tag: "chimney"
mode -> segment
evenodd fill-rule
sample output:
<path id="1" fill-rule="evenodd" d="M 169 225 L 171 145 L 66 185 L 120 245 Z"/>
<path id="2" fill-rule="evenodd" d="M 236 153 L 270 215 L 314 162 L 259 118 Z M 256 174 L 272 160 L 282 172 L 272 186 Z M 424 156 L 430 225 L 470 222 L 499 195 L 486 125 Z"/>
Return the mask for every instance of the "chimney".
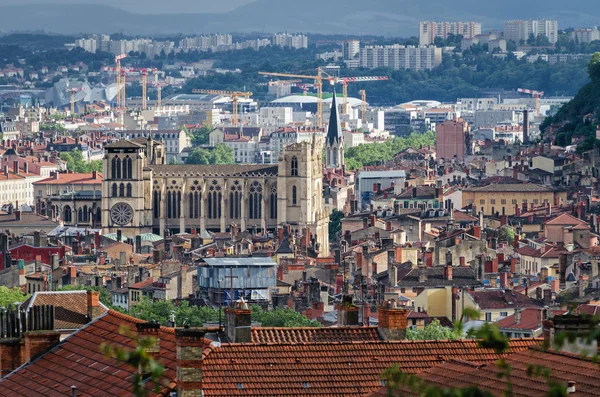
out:
<path id="1" fill-rule="evenodd" d="M 504 272 L 502 273 L 500 273 L 500 288 L 503 289 L 508 289 L 508 273 Z"/>
<path id="2" fill-rule="evenodd" d="M 567 388 L 567 394 L 571 394 L 576 392 L 576 382 L 574 381 L 568 381 Z"/>
<path id="3" fill-rule="evenodd" d="M 41 242 L 40 235 L 40 231 L 34 231 L 33 246 L 36 247 L 40 247 Z"/>
<path id="4" fill-rule="evenodd" d="M 251 311 L 248 307 L 247 303 L 243 301 L 238 301 L 233 303 L 232 307 L 225 310 L 225 331 L 230 342 L 235 343 L 251 343 Z"/>
<path id="5" fill-rule="evenodd" d="M 87 290 L 87 295 L 88 319 L 90 321 L 91 321 L 100 315 L 100 311 L 99 292 L 95 291 Z"/>
<path id="6" fill-rule="evenodd" d="M 118 229 L 117 232 L 117 242 L 122 242 L 122 233 L 121 229 Z"/>
<path id="7" fill-rule="evenodd" d="M 406 340 L 407 320 L 410 311 L 400 306 L 396 300 L 389 300 L 382 303 L 378 310 L 379 321 L 378 330 L 384 340 Z"/>
<path id="8" fill-rule="evenodd" d="M 377 219 L 377 218 L 376 214 L 371 214 L 370 217 L 370 225 L 368 226 L 375 227 Z"/>
<path id="9" fill-rule="evenodd" d="M 418 269 L 418 281 L 419 283 L 423 283 L 427 281 L 427 268 L 425 267 L 420 266 Z"/>
<path id="10" fill-rule="evenodd" d="M 204 349 L 210 346 L 211 341 L 205 338 L 206 331 L 198 328 L 175 328 L 177 360 L 177 396 L 198 395 L 202 394 L 199 390 L 201 387 L 202 374 L 201 370 L 198 366 L 202 359 L 202 353 Z"/>
<path id="11" fill-rule="evenodd" d="M 336 307 L 338 311 L 338 317 L 337 322 L 338 326 L 359 326 L 359 307 L 353 304 L 353 300 L 352 296 L 348 295 L 344 295 L 342 298 L 342 302 Z"/>
<path id="12" fill-rule="evenodd" d="M 19 173 L 19 164 L 18 160 L 14 160 L 13 163 L 14 173 L 18 175 Z"/>
<path id="13" fill-rule="evenodd" d="M 514 316 L 515 325 L 516 324 L 520 324 L 521 322 L 521 313 L 522 309 L 518 308 L 520 309 L 515 309 Z"/>
<path id="14" fill-rule="evenodd" d="M 24 333 L 25 356 L 24 361 L 25 363 L 30 362 L 51 349 L 60 342 L 60 333 L 53 330 L 42 330 L 40 331 L 28 331 Z"/>
<path id="15" fill-rule="evenodd" d="M 141 254 L 142 250 L 142 246 L 141 235 L 136 235 L 135 240 L 135 251 L 137 254 Z"/>
<path id="16" fill-rule="evenodd" d="M 28 174 L 28 163 L 29 162 L 25 161 L 23 167 L 24 173 L 27 174 Z"/>
<path id="17" fill-rule="evenodd" d="M 416 186 L 412 188 L 412 198 L 416 198 L 417 196 L 417 188 Z"/>
<path id="18" fill-rule="evenodd" d="M 515 215 L 516 217 L 520 217 L 521 215 L 521 210 L 519 206 L 517 205 L 515 205 Z"/>
<path id="19" fill-rule="evenodd" d="M 476 238 L 481 239 L 481 226 L 479 225 L 475 225 L 477 226 L 473 226 L 473 236 Z"/>
<path id="20" fill-rule="evenodd" d="M 143 323 L 135 324 L 138 332 L 138 340 L 150 338 L 152 342 L 149 347 L 146 348 L 147 353 L 156 354 L 160 352 L 160 333 L 159 335 L 160 328 L 160 324 L 153 320 L 154 321 Z"/>
<path id="21" fill-rule="evenodd" d="M 95 180 L 97 179 L 97 172 L 98 171 L 94 170 L 92 172 L 92 179 Z"/>
<path id="22" fill-rule="evenodd" d="M 122 251 L 120 253 L 119 261 L 119 265 L 122 266 L 126 266 L 127 264 L 127 257 L 126 252 Z M 142 281 L 141 279 L 140 281 Z"/>
<path id="23" fill-rule="evenodd" d="M 462 257 L 459 257 L 459 261 L 460 267 L 466 267 L 466 258 L 464 256 L 460 256 Z"/>
<path id="24" fill-rule="evenodd" d="M 451 265 L 448 265 L 444 267 L 444 279 L 447 280 L 451 281 L 452 279 L 452 272 L 453 270 Z"/>
<path id="25" fill-rule="evenodd" d="M 18 208 L 18 206 L 17 206 L 14 212 L 15 216 L 15 220 L 18 221 L 22 220 L 21 219 L 21 212 Z"/>
<path id="26" fill-rule="evenodd" d="M 100 234 L 97 230 L 94 235 L 94 243 L 97 250 L 101 249 L 100 248 Z"/>

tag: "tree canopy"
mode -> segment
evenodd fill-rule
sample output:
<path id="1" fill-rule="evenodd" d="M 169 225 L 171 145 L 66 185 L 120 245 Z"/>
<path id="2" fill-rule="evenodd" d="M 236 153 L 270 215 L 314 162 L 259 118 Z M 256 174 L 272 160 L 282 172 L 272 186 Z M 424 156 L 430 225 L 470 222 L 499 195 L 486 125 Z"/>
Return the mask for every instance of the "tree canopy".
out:
<path id="1" fill-rule="evenodd" d="M 8 308 L 8 307 L 12 306 L 16 303 L 20 303 L 26 300 L 29 295 L 24 294 L 19 287 L 9 288 L 5 286 L 0 286 L 0 307 Z"/>
<path id="2" fill-rule="evenodd" d="M 593 54 L 590 61 L 588 65 L 588 72 L 589 76 L 592 81 L 599 81 L 600 79 L 600 52 L 596 52 L 598 53 Z"/>
<path id="3" fill-rule="evenodd" d="M 411 328 L 407 329 L 407 339 L 412 340 L 448 340 L 459 339 L 463 336 L 461 330 L 455 330 L 451 328 L 445 327 L 441 325 L 439 319 L 434 319 L 431 323 L 427 325 L 422 329 L 415 329 Z"/>
<path id="4" fill-rule="evenodd" d="M 234 164 L 234 154 L 233 149 L 224 144 L 217 144 L 213 149 L 197 148 L 193 149 L 185 161 L 186 164 Z"/>
<path id="5" fill-rule="evenodd" d="M 406 137 L 396 137 L 388 140 L 382 143 L 362 144 L 348 149 L 345 154 L 346 167 L 353 170 L 362 168 L 363 166 L 372 165 L 382 161 L 390 161 L 396 155 L 409 147 L 417 149 L 426 146 L 431 145 L 435 143 L 435 134 L 430 131 L 423 133 L 413 133 Z"/>
<path id="6" fill-rule="evenodd" d="M 102 160 L 85 161 L 83 157 L 82 152 L 76 149 L 70 152 L 64 152 L 60 154 L 60 158 L 67 163 L 67 169 L 74 172 L 79 173 L 89 173 L 93 171 L 102 171 Z"/>

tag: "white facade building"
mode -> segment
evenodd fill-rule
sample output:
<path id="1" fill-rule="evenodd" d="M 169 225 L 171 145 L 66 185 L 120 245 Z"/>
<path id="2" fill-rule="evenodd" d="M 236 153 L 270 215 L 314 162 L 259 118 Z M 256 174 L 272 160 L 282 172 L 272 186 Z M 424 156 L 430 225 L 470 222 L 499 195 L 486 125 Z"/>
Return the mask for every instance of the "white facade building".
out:
<path id="1" fill-rule="evenodd" d="M 582 29 L 575 29 L 571 34 L 572 39 L 579 43 L 589 43 L 593 41 L 600 40 L 600 32 L 596 26 L 592 28 Z"/>
<path id="2" fill-rule="evenodd" d="M 512 40 L 517 44 L 522 41 L 520 40 L 527 41 L 532 34 L 534 37 L 541 36 L 546 36 L 551 44 L 558 42 L 558 21 L 542 19 L 543 20 L 511 20 L 506 23 L 504 29 L 504 38 L 507 40 Z"/>
<path id="3" fill-rule="evenodd" d="M 343 47 L 343 58 L 349 60 L 354 58 L 360 54 L 360 41 L 358 40 L 348 40 L 344 42 Z"/>
<path id="4" fill-rule="evenodd" d="M 433 44 L 436 37 L 439 37 L 445 39 L 451 34 L 456 35 L 461 35 L 467 38 L 471 38 L 477 35 L 481 34 L 481 24 L 477 22 L 440 22 L 424 21 L 419 23 L 419 44 L 422 46 Z"/>
<path id="5" fill-rule="evenodd" d="M 294 35 L 286 33 L 279 33 L 273 35 L 272 44 L 277 46 L 294 48 L 298 49 L 301 48 L 308 48 L 308 40 L 307 36 L 301 35 Z"/>
<path id="6" fill-rule="evenodd" d="M 430 70 L 440 65 L 442 61 L 442 49 L 431 46 L 422 47 L 406 46 L 396 44 L 385 46 L 367 46 L 362 48 L 360 52 L 360 67 L 368 68 L 389 67 L 397 70 L 401 69 L 420 70 Z"/>

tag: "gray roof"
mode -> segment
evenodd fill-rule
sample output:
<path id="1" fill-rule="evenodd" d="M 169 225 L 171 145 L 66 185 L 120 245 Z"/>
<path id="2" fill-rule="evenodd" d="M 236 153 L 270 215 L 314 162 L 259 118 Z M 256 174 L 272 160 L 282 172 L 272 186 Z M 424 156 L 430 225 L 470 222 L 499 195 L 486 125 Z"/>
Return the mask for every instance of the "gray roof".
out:
<path id="1" fill-rule="evenodd" d="M 378 178 L 405 178 L 407 173 L 403 170 L 388 170 L 384 171 L 360 171 L 357 177 L 361 179 Z"/>
<path id="2" fill-rule="evenodd" d="M 218 177 L 224 175 L 230 177 L 253 175 L 278 175 L 278 165 L 190 165 L 165 165 L 150 165 L 149 168 L 156 174 L 185 173 L 189 175 L 206 176 L 213 176 Z"/>
<path id="3" fill-rule="evenodd" d="M 492 184 L 484 186 L 478 187 L 472 187 L 463 189 L 463 191 L 471 192 L 552 192 L 556 190 L 548 186 L 530 183 L 525 183 L 523 184 Z"/>
<path id="4" fill-rule="evenodd" d="M 448 280 L 444 278 L 444 266 L 435 266 L 430 268 L 428 267 L 420 269 L 418 268 L 414 268 L 398 281 L 397 286 L 400 287 L 431 287 L 454 286 L 460 287 L 471 286 L 480 286 L 481 284 L 476 277 L 475 271 L 469 267 L 452 267 L 452 280 Z M 427 278 L 424 282 L 419 282 L 419 271 L 425 271 Z M 401 267 L 397 270 L 400 271 Z"/>
<path id="5" fill-rule="evenodd" d="M 136 149 L 143 148 L 144 146 L 130 140 L 121 140 L 104 146 L 105 150 L 107 147 L 108 149 L 113 148 L 126 149 L 131 148 Z"/>
<path id="6" fill-rule="evenodd" d="M 204 262 L 209 266 L 236 267 L 268 267 L 277 266 L 277 263 L 269 257 L 249 257 L 239 258 L 227 257 L 225 258 L 203 258 Z"/>

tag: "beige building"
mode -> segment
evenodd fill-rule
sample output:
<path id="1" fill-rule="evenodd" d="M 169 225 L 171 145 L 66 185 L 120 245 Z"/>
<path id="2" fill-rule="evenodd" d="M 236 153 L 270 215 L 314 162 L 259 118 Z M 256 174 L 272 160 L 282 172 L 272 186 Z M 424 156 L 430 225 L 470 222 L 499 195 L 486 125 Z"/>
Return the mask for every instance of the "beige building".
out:
<path id="1" fill-rule="evenodd" d="M 177 233 L 188 232 L 195 229 L 225 232 L 235 223 L 242 230 L 273 231 L 283 224 L 290 224 L 293 230 L 309 229 L 322 255 L 329 255 L 328 234 L 328 215 L 322 205 L 322 163 L 323 139 L 315 135 L 312 141 L 293 144 L 286 147 L 277 165 L 166 165 L 163 145 L 155 141 L 145 139 L 125 140 L 105 146 L 104 173 L 102 192 L 102 225 L 104 233 L 115 233 L 118 229 L 127 237 L 148 233 L 163 235 L 167 232 Z"/>
<path id="2" fill-rule="evenodd" d="M 567 192 L 547 186 L 528 183 L 522 184 L 494 184 L 478 187 L 472 187 L 463 189 L 462 196 L 462 203 L 463 207 L 473 204 L 477 209 L 483 211 L 484 215 L 489 215 L 497 213 L 501 215 L 514 215 L 516 206 L 520 208 L 526 206 L 538 206 L 544 203 L 549 203 L 552 205 L 559 205 L 561 201 L 566 204 L 567 196 Z"/>

